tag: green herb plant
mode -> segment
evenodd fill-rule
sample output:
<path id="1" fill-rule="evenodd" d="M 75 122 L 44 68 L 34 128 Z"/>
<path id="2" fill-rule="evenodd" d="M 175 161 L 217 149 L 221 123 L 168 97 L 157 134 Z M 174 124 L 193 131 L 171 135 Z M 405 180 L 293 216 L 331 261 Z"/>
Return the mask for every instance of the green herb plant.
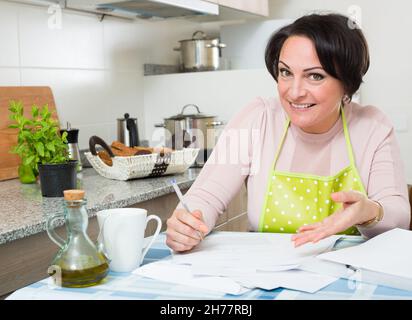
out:
<path id="1" fill-rule="evenodd" d="M 9 107 L 10 115 L 10 119 L 14 121 L 8 128 L 19 128 L 18 137 L 18 144 L 12 149 L 12 153 L 18 154 L 22 161 L 22 165 L 28 167 L 32 168 L 37 177 L 39 163 L 44 164 L 57 164 L 69 161 L 69 154 L 67 140 L 67 131 L 60 136 L 58 122 L 52 118 L 52 114 L 49 110 L 47 104 L 40 109 L 37 105 L 32 105 L 31 118 L 26 118 L 23 114 L 23 106 L 21 102 L 11 101 Z"/>

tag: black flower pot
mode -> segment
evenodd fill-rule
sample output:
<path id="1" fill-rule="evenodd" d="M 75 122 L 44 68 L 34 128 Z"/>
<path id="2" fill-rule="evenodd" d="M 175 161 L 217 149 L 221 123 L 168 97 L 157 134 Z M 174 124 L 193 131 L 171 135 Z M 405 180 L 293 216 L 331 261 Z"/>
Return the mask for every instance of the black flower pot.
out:
<path id="1" fill-rule="evenodd" d="M 77 179 L 76 169 L 77 167 L 77 160 L 71 160 L 67 162 L 62 164 L 38 164 L 39 173 L 42 196 L 47 197 L 63 197 L 63 191 L 70 189 L 76 189 Z"/>

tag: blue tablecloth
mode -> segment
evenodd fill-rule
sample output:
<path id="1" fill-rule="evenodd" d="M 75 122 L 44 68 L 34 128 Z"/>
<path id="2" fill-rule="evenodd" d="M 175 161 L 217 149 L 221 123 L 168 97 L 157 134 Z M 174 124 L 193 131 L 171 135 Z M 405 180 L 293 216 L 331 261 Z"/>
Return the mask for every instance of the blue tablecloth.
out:
<path id="1" fill-rule="evenodd" d="M 223 299 L 246 300 L 290 300 L 325 299 L 329 300 L 340 299 L 412 299 L 412 291 L 406 291 L 359 282 L 353 280 L 339 279 L 316 293 L 311 294 L 280 288 L 269 291 L 255 289 L 238 296 L 205 291 L 200 289 L 151 279 L 128 273 L 120 273 L 110 272 L 103 284 L 86 288 L 61 288 L 54 285 L 51 278 L 44 279 L 14 292 L 6 299 L 63 299 L 67 300 L 74 299 L 81 300 L 108 299 L 113 300 L 117 299 L 172 300 Z M 146 256 L 143 265 L 169 256 L 170 252 L 165 243 L 165 235 L 161 233 Z M 347 237 L 336 242 L 335 249 L 358 244 L 363 241 L 361 237 Z"/>

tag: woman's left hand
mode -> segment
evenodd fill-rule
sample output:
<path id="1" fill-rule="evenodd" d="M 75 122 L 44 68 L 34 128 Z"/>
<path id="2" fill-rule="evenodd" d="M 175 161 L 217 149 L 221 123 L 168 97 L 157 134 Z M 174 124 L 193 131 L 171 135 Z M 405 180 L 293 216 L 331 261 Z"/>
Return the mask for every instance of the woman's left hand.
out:
<path id="1" fill-rule="evenodd" d="M 294 240 L 295 248 L 308 242 L 315 243 L 324 238 L 342 232 L 355 225 L 364 223 L 378 216 L 379 210 L 379 204 L 369 199 L 363 193 L 356 191 L 343 191 L 332 193 L 331 196 L 332 200 L 343 204 L 343 208 L 324 219 L 323 221 L 302 227 L 298 229 L 298 233 L 292 236 L 292 242 Z"/>

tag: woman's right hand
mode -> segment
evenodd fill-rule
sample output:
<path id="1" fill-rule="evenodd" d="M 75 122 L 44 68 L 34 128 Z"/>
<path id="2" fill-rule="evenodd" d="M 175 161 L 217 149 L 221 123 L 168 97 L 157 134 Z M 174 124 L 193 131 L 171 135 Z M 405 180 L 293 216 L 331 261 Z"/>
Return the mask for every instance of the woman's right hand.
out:
<path id="1" fill-rule="evenodd" d="M 197 210 L 190 213 L 184 209 L 177 209 L 167 221 L 167 225 L 166 236 L 167 234 L 166 244 L 175 251 L 179 252 L 191 250 L 201 242 L 200 232 L 203 236 L 209 231 L 203 219 L 201 211 Z"/>

